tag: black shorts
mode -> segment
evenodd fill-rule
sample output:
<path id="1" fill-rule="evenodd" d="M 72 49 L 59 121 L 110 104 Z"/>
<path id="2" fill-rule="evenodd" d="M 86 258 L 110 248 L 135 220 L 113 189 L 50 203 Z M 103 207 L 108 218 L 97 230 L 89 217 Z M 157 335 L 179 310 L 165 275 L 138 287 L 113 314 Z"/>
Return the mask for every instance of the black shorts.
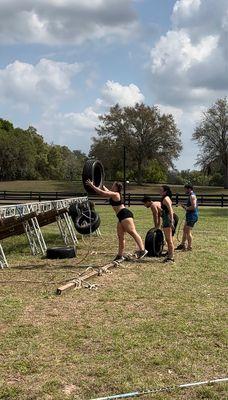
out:
<path id="1" fill-rule="evenodd" d="M 125 219 L 128 218 L 132 218 L 134 217 L 132 212 L 128 209 L 126 208 L 122 208 L 117 214 L 117 218 L 119 219 L 119 223 L 120 222 Z"/>

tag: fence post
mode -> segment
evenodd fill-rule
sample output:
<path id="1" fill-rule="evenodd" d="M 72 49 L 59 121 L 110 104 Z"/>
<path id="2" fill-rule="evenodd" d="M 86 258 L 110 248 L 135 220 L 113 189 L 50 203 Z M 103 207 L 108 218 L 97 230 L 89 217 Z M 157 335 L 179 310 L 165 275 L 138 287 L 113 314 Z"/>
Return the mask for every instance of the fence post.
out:
<path id="1" fill-rule="evenodd" d="M 128 207 L 130 207 L 130 193 L 128 193 Z"/>
<path id="2" fill-rule="evenodd" d="M 221 207 L 225 206 L 224 205 L 224 194 L 221 194 Z"/>
<path id="3" fill-rule="evenodd" d="M 179 201 L 179 193 L 176 193 L 176 207 L 178 205 Z"/>

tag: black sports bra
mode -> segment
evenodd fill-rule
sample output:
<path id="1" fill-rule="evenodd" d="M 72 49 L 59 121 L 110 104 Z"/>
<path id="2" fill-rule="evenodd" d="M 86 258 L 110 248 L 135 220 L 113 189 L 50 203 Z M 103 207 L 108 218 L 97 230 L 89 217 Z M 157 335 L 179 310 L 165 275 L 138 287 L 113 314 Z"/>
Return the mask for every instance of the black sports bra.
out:
<path id="1" fill-rule="evenodd" d="M 119 199 L 121 200 L 116 201 L 111 198 L 109 200 L 109 204 L 113 206 L 118 206 L 122 204 L 123 204 L 122 198 Z"/>

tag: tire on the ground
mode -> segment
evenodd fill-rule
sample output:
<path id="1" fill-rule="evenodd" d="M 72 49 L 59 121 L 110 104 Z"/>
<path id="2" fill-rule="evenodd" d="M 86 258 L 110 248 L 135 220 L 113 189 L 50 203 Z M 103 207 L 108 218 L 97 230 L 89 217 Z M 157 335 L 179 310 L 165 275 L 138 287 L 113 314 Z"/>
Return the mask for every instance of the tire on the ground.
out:
<path id="1" fill-rule="evenodd" d="M 147 232 L 145 240 L 145 249 L 148 251 L 147 256 L 150 257 L 157 257 L 161 256 L 163 250 L 164 244 L 164 236 L 162 230 L 154 228 L 152 228 Z"/>
<path id="2" fill-rule="evenodd" d="M 47 258 L 50 259 L 57 259 L 74 258 L 76 255 L 76 248 L 72 247 L 54 247 L 50 248 L 47 248 L 46 255 Z"/>
<path id="3" fill-rule="evenodd" d="M 93 182 L 95 186 L 100 188 L 103 186 L 104 178 L 104 169 L 102 163 L 98 160 L 87 160 L 84 165 L 82 175 L 82 179 L 84 187 L 87 193 L 95 194 L 93 193 L 95 193 L 93 189 L 87 185 L 86 186 L 86 182 L 89 178 Z"/>
<path id="4" fill-rule="evenodd" d="M 84 235 L 89 234 L 97 230 L 100 225 L 100 218 L 99 214 L 94 211 L 85 211 L 87 212 L 83 212 L 74 222 L 75 227 L 78 232 L 79 233 Z"/>

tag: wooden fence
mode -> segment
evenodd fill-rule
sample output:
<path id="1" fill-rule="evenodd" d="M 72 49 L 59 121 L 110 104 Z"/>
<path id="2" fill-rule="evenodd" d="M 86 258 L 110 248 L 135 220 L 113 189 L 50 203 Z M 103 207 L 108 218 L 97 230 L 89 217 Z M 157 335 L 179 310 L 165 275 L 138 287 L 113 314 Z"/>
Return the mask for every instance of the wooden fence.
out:
<path id="1" fill-rule="evenodd" d="M 64 192 L 54 192 L 12 191 L 0 191 L 0 205 L 13 204 L 18 204 L 26 202 L 41 201 L 49 201 L 70 198 L 86 196 L 86 193 Z M 197 194 L 198 206 L 223 207 L 228 207 L 228 194 Z M 141 201 L 145 194 L 141 193 L 136 194 L 132 193 L 126 193 L 125 200 L 125 204 L 130 207 L 132 205 L 140 205 L 143 203 Z M 173 195 L 173 204 L 176 205 L 181 202 L 186 202 L 187 196 L 184 194 L 177 193 Z M 96 195 L 89 195 L 89 199 L 93 201 L 97 204 L 103 204 L 101 205 L 109 204 L 107 200 Z M 145 195 L 150 196 L 152 200 L 159 200 L 161 195 L 157 194 Z"/>

